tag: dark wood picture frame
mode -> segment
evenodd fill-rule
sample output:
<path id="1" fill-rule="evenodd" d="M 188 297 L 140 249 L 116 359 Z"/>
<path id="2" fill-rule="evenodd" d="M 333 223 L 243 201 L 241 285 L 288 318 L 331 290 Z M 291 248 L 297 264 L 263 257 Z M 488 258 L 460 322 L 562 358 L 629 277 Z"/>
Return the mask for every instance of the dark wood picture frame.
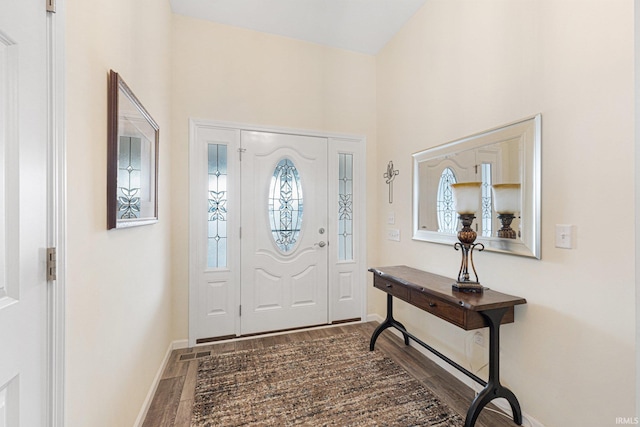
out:
<path id="1" fill-rule="evenodd" d="M 131 227 L 152 224 L 158 222 L 158 173 L 159 127 L 155 121 L 117 72 L 110 70 L 108 84 L 108 127 L 107 134 L 108 144 L 107 167 L 107 229 Z"/>

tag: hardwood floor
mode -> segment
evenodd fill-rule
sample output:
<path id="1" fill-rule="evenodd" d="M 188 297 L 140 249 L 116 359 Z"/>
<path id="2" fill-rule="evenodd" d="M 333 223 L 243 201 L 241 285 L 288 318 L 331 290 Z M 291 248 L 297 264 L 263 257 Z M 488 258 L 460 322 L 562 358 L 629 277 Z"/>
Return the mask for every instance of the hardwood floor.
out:
<path id="1" fill-rule="evenodd" d="M 272 345 L 300 340 L 306 340 L 348 332 L 358 332 L 369 339 L 377 323 L 376 322 L 349 324 L 327 328 L 299 331 L 277 336 L 261 337 L 232 342 L 220 342 L 207 345 L 173 351 L 144 421 L 143 427 L 189 427 L 197 372 L 198 354 L 209 352 L 214 353 L 227 353 L 250 348 L 261 348 Z M 443 401 L 464 417 L 473 398 L 473 392 L 453 376 L 427 358 L 414 348 L 405 346 L 401 339 L 386 330 L 376 341 L 376 350 L 384 353 L 401 366 L 411 375 L 430 389 Z M 512 419 L 490 410 L 490 406 L 483 410 L 476 423 L 476 427 L 509 427 L 516 426 Z"/>

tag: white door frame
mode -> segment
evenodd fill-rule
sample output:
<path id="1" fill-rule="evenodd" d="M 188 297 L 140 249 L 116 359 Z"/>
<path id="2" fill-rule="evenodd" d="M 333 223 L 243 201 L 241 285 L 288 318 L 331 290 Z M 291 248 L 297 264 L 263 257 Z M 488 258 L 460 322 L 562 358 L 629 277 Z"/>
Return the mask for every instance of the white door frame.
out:
<path id="1" fill-rule="evenodd" d="M 63 427 L 65 423 L 65 307 L 66 261 L 66 136 L 65 103 L 65 58 L 64 43 L 65 21 L 65 0 L 56 0 L 56 12 L 47 12 L 48 71 L 48 95 L 47 100 L 49 121 L 47 159 L 48 164 L 47 213 L 48 218 L 47 231 L 48 247 L 55 247 L 57 252 L 56 258 L 56 280 L 48 282 L 47 306 L 48 338 L 47 350 L 49 385 L 47 400 L 47 419 L 51 427 Z M 41 3 L 45 8 L 45 2 Z"/>
<path id="2" fill-rule="evenodd" d="M 251 131 L 290 134 L 326 138 L 329 142 L 328 156 L 343 152 L 354 155 L 354 169 L 357 175 L 355 179 L 358 185 L 354 189 L 354 214 L 357 218 L 354 245 L 354 260 L 346 262 L 329 262 L 329 321 L 340 320 L 335 313 L 341 310 L 334 310 L 334 303 L 349 305 L 349 297 L 342 297 L 338 294 L 342 290 L 353 293 L 355 308 L 363 321 L 367 319 L 366 304 L 366 285 L 367 281 L 366 258 L 366 137 L 360 136 L 280 127 L 266 126 L 190 118 L 189 123 L 189 191 L 190 197 L 189 212 L 189 346 L 196 346 L 197 334 L 197 314 L 196 310 L 201 299 L 197 288 L 201 273 L 197 268 L 196 260 L 200 253 L 198 229 L 195 223 L 198 217 L 194 207 L 201 196 L 196 183 L 202 179 L 199 175 L 200 171 L 197 166 L 200 151 L 196 139 L 199 129 L 217 128 L 238 131 Z M 238 336 L 240 332 L 239 310 L 234 310 L 237 319 L 235 331 L 231 332 Z M 334 223 L 338 212 L 329 215 L 329 221 Z M 238 282 L 236 296 L 238 305 L 240 296 Z M 338 192 L 329 191 L 329 198 Z M 333 233 L 333 226 L 329 226 L 328 231 Z M 229 152 L 229 156 L 239 154 Z M 336 282 L 336 290 L 331 284 Z M 333 173 L 330 167 L 329 173 Z"/>

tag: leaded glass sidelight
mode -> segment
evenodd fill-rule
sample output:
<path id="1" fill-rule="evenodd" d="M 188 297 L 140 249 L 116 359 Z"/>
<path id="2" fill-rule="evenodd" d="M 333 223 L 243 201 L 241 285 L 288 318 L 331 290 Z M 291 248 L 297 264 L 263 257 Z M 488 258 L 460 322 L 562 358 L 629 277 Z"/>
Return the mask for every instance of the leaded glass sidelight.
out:
<path id="1" fill-rule="evenodd" d="M 437 210 L 438 230 L 440 232 L 456 234 L 457 232 L 457 217 L 454 204 L 451 184 L 458 182 L 452 169 L 447 167 L 443 171 L 439 181 L 436 206 Z"/>
<path id="2" fill-rule="evenodd" d="M 338 204 L 339 208 L 338 215 L 338 260 L 343 261 L 353 259 L 353 154 L 339 153 L 339 161 Z"/>
<path id="3" fill-rule="evenodd" d="M 491 187 L 492 183 L 491 170 L 491 163 L 484 163 L 481 165 L 482 181 L 482 193 L 481 197 L 482 205 L 482 236 L 486 236 L 488 237 L 492 235 L 492 226 L 493 222 L 492 207 L 492 194 Z"/>
<path id="4" fill-rule="evenodd" d="M 227 146 L 222 144 L 208 144 L 208 210 L 207 214 L 208 222 L 208 235 L 207 264 L 209 268 L 222 268 L 227 266 L 227 179 L 228 175 L 227 170 Z"/>
<path id="5" fill-rule="evenodd" d="M 135 219 L 140 217 L 141 202 L 140 193 L 141 176 L 142 168 L 141 163 L 142 151 L 141 138 L 122 136 L 119 139 L 118 161 L 117 214 L 118 219 Z"/>
<path id="6" fill-rule="evenodd" d="M 303 193 L 300 179 L 298 171 L 294 164 L 290 159 L 284 158 L 277 164 L 272 177 L 269 190 L 268 209 L 272 235 L 275 243 L 280 250 L 286 253 L 292 251 L 296 244 L 300 234 L 303 212 Z"/>

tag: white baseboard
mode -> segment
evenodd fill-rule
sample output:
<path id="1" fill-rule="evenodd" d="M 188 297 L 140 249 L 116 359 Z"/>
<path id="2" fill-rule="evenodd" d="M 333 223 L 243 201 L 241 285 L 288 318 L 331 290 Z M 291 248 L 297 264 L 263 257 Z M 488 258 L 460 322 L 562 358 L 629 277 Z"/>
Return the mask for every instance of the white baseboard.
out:
<path id="1" fill-rule="evenodd" d="M 410 346 L 416 349 L 422 354 L 459 380 L 473 390 L 477 394 L 483 387 L 476 382 L 423 347 L 410 340 Z M 497 399 L 491 402 L 491 403 L 501 410 L 506 417 L 513 419 L 510 404 L 504 399 Z M 545 427 L 544 425 L 532 417 L 523 412 L 523 427 Z M 375 321 L 379 323 L 383 322 L 384 318 L 377 314 L 367 314 L 367 321 Z M 394 328 L 386 329 L 400 338 L 403 338 L 402 333 Z"/>
<path id="2" fill-rule="evenodd" d="M 160 381 L 160 380 L 170 358 L 172 351 L 176 349 L 186 348 L 188 345 L 188 340 L 180 340 L 178 341 L 174 341 L 170 343 L 164 357 L 151 385 L 150 389 L 144 401 L 138 416 L 134 424 L 134 427 L 141 427 L 143 424 Z"/>

